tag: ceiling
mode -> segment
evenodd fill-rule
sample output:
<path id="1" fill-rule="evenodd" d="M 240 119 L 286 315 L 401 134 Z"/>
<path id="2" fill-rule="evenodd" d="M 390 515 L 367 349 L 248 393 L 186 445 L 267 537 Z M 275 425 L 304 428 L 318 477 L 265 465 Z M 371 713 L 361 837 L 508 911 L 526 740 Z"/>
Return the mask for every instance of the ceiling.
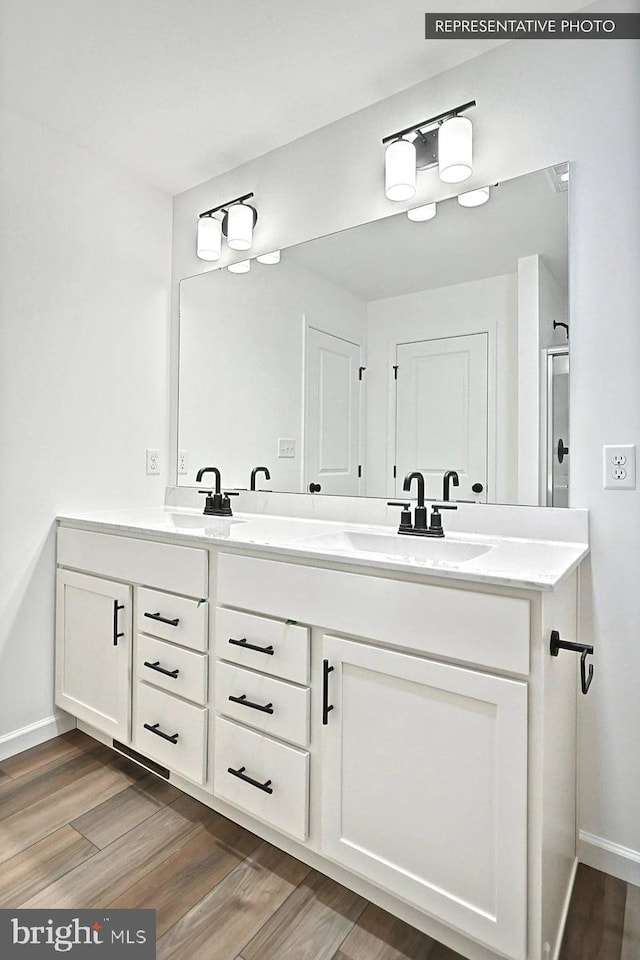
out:
<path id="1" fill-rule="evenodd" d="M 321 3 L 287 0 L 0 0 L 0 87 L 3 103 L 34 121 L 50 127 L 74 143 L 127 169 L 133 175 L 173 195 L 488 50 L 501 41 L 424 41 L 425 0 L 325 0 Z M 557 0 L 493 0 L 485 6 L 490 13 L 576 10 L 583 4 Z M 437 4 L 438 12 L 465 12 L 469 0 L 446 0 Z"/>
<path id="2" fill-rule="evenodd" d="M 557 192 L 550 174 L 543 170 L 504 182 L 492 188 L 490 200 L 481 207 L 463 208 L 453 199 L 438 203 L 435 220 L 413 223 L 402 213 L 289 248 L 282 252 L 282 261 L 304 267 L 367 302 L 516 272 L 518 258 L 540 254 L 562 289 L 567 289 L 568 232 L 567 219 L 567 191 Z"/>

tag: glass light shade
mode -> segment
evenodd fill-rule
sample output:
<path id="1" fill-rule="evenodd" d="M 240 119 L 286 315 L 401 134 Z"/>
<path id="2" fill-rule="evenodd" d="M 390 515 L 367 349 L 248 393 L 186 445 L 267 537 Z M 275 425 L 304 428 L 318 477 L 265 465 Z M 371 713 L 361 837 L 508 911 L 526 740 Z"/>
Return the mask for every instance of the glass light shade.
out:
<path id="1" fill-rule="evenodd" d="M 445 121 L 440 127 L 438 133 L 438 165 L 439 177 L 443 182 L 452 183 L 462 182 L 470 177 L 473 171 L 472 160 L 472 123 L 467 117 L 457 116 Z"/>
<path id="2" fill-rule="evenodd" d="M 394 201 L 405 201 L 409 199 L 415 194 L 416 186 L 416 149 L 413 143 L 407 140 L 400 139 L 390 143 L 387 147 L 385 155 L 385 193 L 387 198 Z"/>
<path id="3" fill-rule="evenodd" d="M 243 251 L 251 249 L 254 218 L 254 209 L 248 205 L 241 203 L 237 203 L 229 207 L 228 212 L 226 229 L 228 246 L 234 250 Z"/>
<path id="4" fill-rule="evenodd" d="M 197 256 L 206 261 L 214 261 L 219 259 L 221 254 L 221 222 L 213 217 L 207 216 L 199 218 L 197 228 Z"/>
<path id="5" fill-rule="evenodd" d="M 464 207 L 477 207 L 487 202 L 490 197 L 490 188 L 487 186 L 460 194 L 457 198 L 459 204 Z"/>
<path id="6" fill-rule="evenodd" d="M 263 264 L 276 264 L 280 262 L 280 249 L 272 252 L 258 256 L 257 261 Z"/>
<path id="7" fill-rule="evenodd" d="M 407 211 L 407 216 L 409 220 L 416 222 L 423 222 L 433 219 L 436 215 L 437 210 L 435 201 L 424 205 L 413 208 Z"/>
<path id="8" fill-rule="evenodd" d="M 244 260 L 242 261 L 238 261 L 227 266 L 229 272 L 238 274 L 247 273 L 250 271 L 251 260 Z"/>

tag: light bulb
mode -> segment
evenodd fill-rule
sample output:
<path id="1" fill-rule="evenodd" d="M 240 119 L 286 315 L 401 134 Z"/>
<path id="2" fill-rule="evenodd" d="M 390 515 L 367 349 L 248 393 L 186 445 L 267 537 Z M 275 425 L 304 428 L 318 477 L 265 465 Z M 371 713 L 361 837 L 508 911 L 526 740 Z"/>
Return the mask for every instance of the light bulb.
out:
<path id="1" fill-rule="evenodd" d="M 258 256 L 257 261 L 263 264 L 276 264 L 280 262 L 280 249 L 272 252 Z"/>
<path id="2" fill-rule="evenodd" d="M 229 207 L 226 219 L 226 233 L 228 246 L 233 250 L 244 251 L 251 249 L 255 212 L 253 207 L 243 203 L 237 203 Z"/>
<path id="3" fill-rule="evenodd" d="M 438 133 L 438 166 L 439 176 L 442 181 L 449 183 L 461 182 L 469 178 L 473 172 L 472 159 L 472 123 L 467 117 L 455 116 L 445 121 L 440 127 Z"/>
<path id="4" fill-rule="evenodd" d="M 221 222 L 216 218 L 209 216 L 199 217 L 197 228 L 197 256 L 206 261 L 214 261 L 219 259 L 221 254 Z"/>
<path id="5" fill-rule="evenodd" d="M 460 194 L 457 198 L 459 204 L 464 207 L 477 207 L 487 202 L 490 197 L 490 188 L 487 186 Z"/>
<path id="6" fill-rule="evenodd" d="M 435 201 L 424 205 L 413 208 L 407 211 L 407 216 L 409 220 L 416 222 L 423 222 L 433 219 L 436 215 L 437 210 Z"/>
<path id="7" fill-rule="evenodd" d="M 229 264 L 227 268 L 229 272 L 238 274 L 247 273 L 250 271 L 251 260 L 243 260 L 230 264 Z"/>
<path id="8" fill-rule="evenodd" d="M 405 201 L 409 199 L 415 194 L 416 186 L 416 149 L 413 142 L 399 138 L 388 145 L 385 155 L 385 193 L 387 198 L 394 201 Z"/>

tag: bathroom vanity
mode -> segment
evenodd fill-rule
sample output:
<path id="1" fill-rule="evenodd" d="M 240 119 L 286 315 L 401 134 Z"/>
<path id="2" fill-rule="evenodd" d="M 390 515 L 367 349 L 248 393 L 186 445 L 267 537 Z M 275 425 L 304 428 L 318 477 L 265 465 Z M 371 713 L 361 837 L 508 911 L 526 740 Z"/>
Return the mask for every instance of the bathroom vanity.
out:
<path id="1" fill-rule="evenodd" d="M 577 567 L 587 552 L 585 511 L 562 511 L 564 527 L 580 530 L 555 541 L 455 533 L 436 543 L 397 535 L 392 511 L 385 526 L 239 513 L 230 520 L 202 517 L 195 509 L 163 509 L 58 519 L 56 703 L 77 718 L 79 728 L 127 755 L 211 807 L 472 959 L 546 960 L 557 955 L 575 870 L 576 657 L 572 653 L 549 654 L 551 630 L 571 641 L 577 640 Z"/>

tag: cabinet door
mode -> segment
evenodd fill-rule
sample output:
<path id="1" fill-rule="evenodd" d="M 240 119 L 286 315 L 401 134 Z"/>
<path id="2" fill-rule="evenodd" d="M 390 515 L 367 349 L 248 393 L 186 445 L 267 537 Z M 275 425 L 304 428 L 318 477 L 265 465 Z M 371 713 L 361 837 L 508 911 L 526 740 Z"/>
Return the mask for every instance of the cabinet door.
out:
<path id="1" fill-rule="evenodd" d="M 56 704 L 73 715 L 121 741 L 130 741 L 131 668 L 131 586 L 65 570 L 58 570 L 57 582 L 56 651 Z"/>
<path id="2" fill-rule="evenodd" d="M 330 636 L 323 637 L 325 665 L 333 668 L 326 680 L 328 711 L 323 729 L 322 771 L 322 852 L 413 905 L 513 959 L 525 956 L 526 939 L 527 684 Z"/>

